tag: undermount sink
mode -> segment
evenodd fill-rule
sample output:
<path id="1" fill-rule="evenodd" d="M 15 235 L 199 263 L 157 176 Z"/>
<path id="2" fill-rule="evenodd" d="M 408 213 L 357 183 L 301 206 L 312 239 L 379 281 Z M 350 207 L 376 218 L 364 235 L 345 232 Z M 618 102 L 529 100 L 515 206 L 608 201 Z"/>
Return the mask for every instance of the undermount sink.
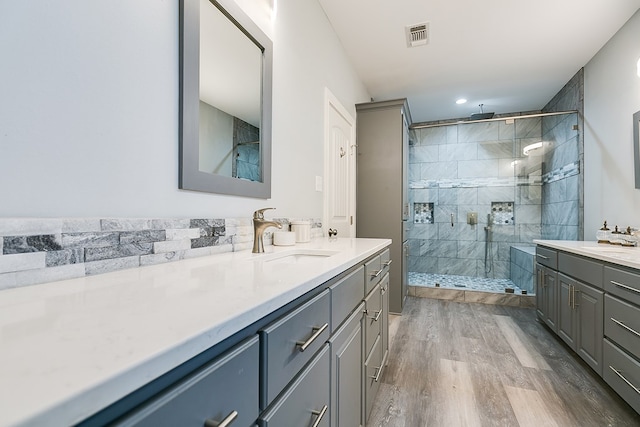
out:
<path id="1" fill-rule="evenodd" d="M 256 260 L 271 263 L 296 264 L 312 262 L 335 255 L 339 251 L 306 249 L 295 249 L 287 251 L 263 255 L 258 257 L 251 258 L 251 260 Z"/>

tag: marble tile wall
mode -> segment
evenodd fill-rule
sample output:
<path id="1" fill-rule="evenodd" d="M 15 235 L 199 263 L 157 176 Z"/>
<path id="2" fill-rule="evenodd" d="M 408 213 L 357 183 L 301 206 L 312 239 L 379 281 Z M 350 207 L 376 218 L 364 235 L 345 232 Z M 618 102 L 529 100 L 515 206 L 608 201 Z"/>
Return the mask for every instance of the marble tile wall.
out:
<path id="1" fill-rule="evenodd" d="M 169 262 L 189 258 L 250 249 L 253 244 L 253 228 L 251 218 L 202 219 L 137 219 L 115 218 L 96 219 L 88 218 L 1 218 L 0 223 L 0 290 L 10 288 L 104 273 L 117 270 Z M 321 221 L 312 219 L 312 238 L 322 237 L 323 233 Z M 271 244 L 271 232 L 266 232 L 264 244 Z M 290 221 L 286 218 L 274 219 L 287 227 Z"/>
<path id="2" fill-rule="evenodd" d="M 551 112 L 575 110 L 576 114 L 544 117 L 542 123 L 543 138 L 545 142 L 542 196 L 542 218 L 541 225 L 542 239 L 552 239 L 580 240 L 586 238 L 594 238 L 594 236 L 585 236 L 583 225 L 584 213 L 584 172 L 582 166 L 584 159 L 584 145 L 582 128 L 584 128 L 584 70 L 580 69 L 573 77 L 543 109 L 543 112 Z"/>

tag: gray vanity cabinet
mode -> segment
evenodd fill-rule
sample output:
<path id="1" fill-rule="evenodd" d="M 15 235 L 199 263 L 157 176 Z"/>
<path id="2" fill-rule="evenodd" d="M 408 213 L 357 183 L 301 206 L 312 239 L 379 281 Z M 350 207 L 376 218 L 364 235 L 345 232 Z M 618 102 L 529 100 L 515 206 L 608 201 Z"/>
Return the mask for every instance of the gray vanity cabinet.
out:
<path id="1" fill-rule="evenodd" d="M 329 347 L 327 343 L 304 369 L 273 406 L 260 417 L 260 427 L 306 426 L 325 427 L 330 427 L 330 378 L 327 374 L 330 370 L 330 352 Z"/>
<path id="2" fill-rule="evenodd" d="M 229 419 L 234 419 L 233 424 L 244 427 L 253 426 L 258 416 L 258 366 L 259 352 L 258 337 L 254 336 L 197 371 L 182 381 L 166 390 L 160 395 L 125 418 L 113 424 L 122 427 L 126 426 L 173 427 L 202 427 L 206 422 L 219 423 Z"/>
<path id="3" fill-rule="evenodd" d="M 364 426 L 362 418 L 363 395 L 361 390 L 363 374 L 363 319 L 364 303 L 360 303 L 356 309 L 329 341 L 331 348 L 331 426 L 336 427 Z"/>
<path id="4" fill-rule="evenodd" d="M 357 115 L 357 184 L 356 207 L 358 214 L 356 224 L 356 236 L 366 238 L 391 238 L 390 257 L 394 261 L 390 268 L 390 311 L 401 314 L 407 292 L 406 269 L 406 259 L 403 255 L 403 245 L 407 239 L 405 231 L 410 215 L 410 210 L 407 197 L 408 193 L 407 163 L 409 146 L 408 127 L 411 122 L 407 99 L 366 103 L 356 105 Z"/>
<path id="5" fill-rule="evenodd" d="M 279 308 L 220 344 L 219 350 L 214 347 L 166 374 L 160 383 L 148 385 L 89 419 L 82 425 L 94 425 L 192 427 L 223 425 L 273 427 L 306 426 L 363 427 L 379 386 L 385 352 L 388 347 L 388 325 L 389 251 L 385 250 L 370 257 L 284 306 Z"/>
<path id="6" fill-rule="evenodd" d="M 611 264 L 566 252 L 538 246 L 537 251 L 537 314 L 553 329 L 546 313 L 548 300 L 544 293 L 550 288 L 542 284 L 553 281 L 552 277 L 556 272 L 558 314 L 555 332 L 636 411 L 640 412 L 640 274 L 637 270 Z"/>
<path id="7" fill-rule="evenodd" d="M 640 412 L 640 275 L 637 270 L 632 271 L 628 269 L 609 266 L 605 266 L 604 276 L 605 296 L 603 355 L 603 379 L 626 401 L 638 412 Z"/>

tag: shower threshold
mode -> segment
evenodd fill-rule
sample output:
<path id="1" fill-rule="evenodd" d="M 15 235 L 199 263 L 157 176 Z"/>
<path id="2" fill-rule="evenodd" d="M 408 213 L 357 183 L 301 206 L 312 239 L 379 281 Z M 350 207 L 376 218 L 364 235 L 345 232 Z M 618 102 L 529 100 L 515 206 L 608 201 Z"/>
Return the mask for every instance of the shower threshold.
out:
<path id="1" fill-rule="evenodd" d="M 409 277 L 408 280 L 410 286 L 425 287 L 435 287 L 462 290 L 466 290 L 498 293 L 511 293 L 521 295 L 523 291 L 509 279 L 500 279 L 466 276 L 437 274 L 413 272 L 408 272 Z"/>

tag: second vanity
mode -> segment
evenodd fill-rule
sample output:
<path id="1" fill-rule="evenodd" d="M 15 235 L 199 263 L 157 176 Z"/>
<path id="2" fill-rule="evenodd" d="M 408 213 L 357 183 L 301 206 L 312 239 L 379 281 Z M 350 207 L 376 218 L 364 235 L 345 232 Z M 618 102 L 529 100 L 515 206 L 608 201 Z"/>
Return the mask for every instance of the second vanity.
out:
<path id="1" fill-rule="evenodd" d="M 536 240 L 536 301 L 538 317 L 574 351 L 626 401 L 640 413 L 640 248 L 617 246 L 592 242 Z"/>
<path id="2" fill-rule="evenodd" d="M 320 239 L 292 248 L 274 248 L 266 254 L 243 252 L 216 255 L 0 292 L 0 376 L 2 380 L 0 426 L 115 425 L 272 426 L 295 425 L 363 425 L 369 413 L 388 354 L 388 329 L 389 243 L 388 239 L 342 239 Z"/>

